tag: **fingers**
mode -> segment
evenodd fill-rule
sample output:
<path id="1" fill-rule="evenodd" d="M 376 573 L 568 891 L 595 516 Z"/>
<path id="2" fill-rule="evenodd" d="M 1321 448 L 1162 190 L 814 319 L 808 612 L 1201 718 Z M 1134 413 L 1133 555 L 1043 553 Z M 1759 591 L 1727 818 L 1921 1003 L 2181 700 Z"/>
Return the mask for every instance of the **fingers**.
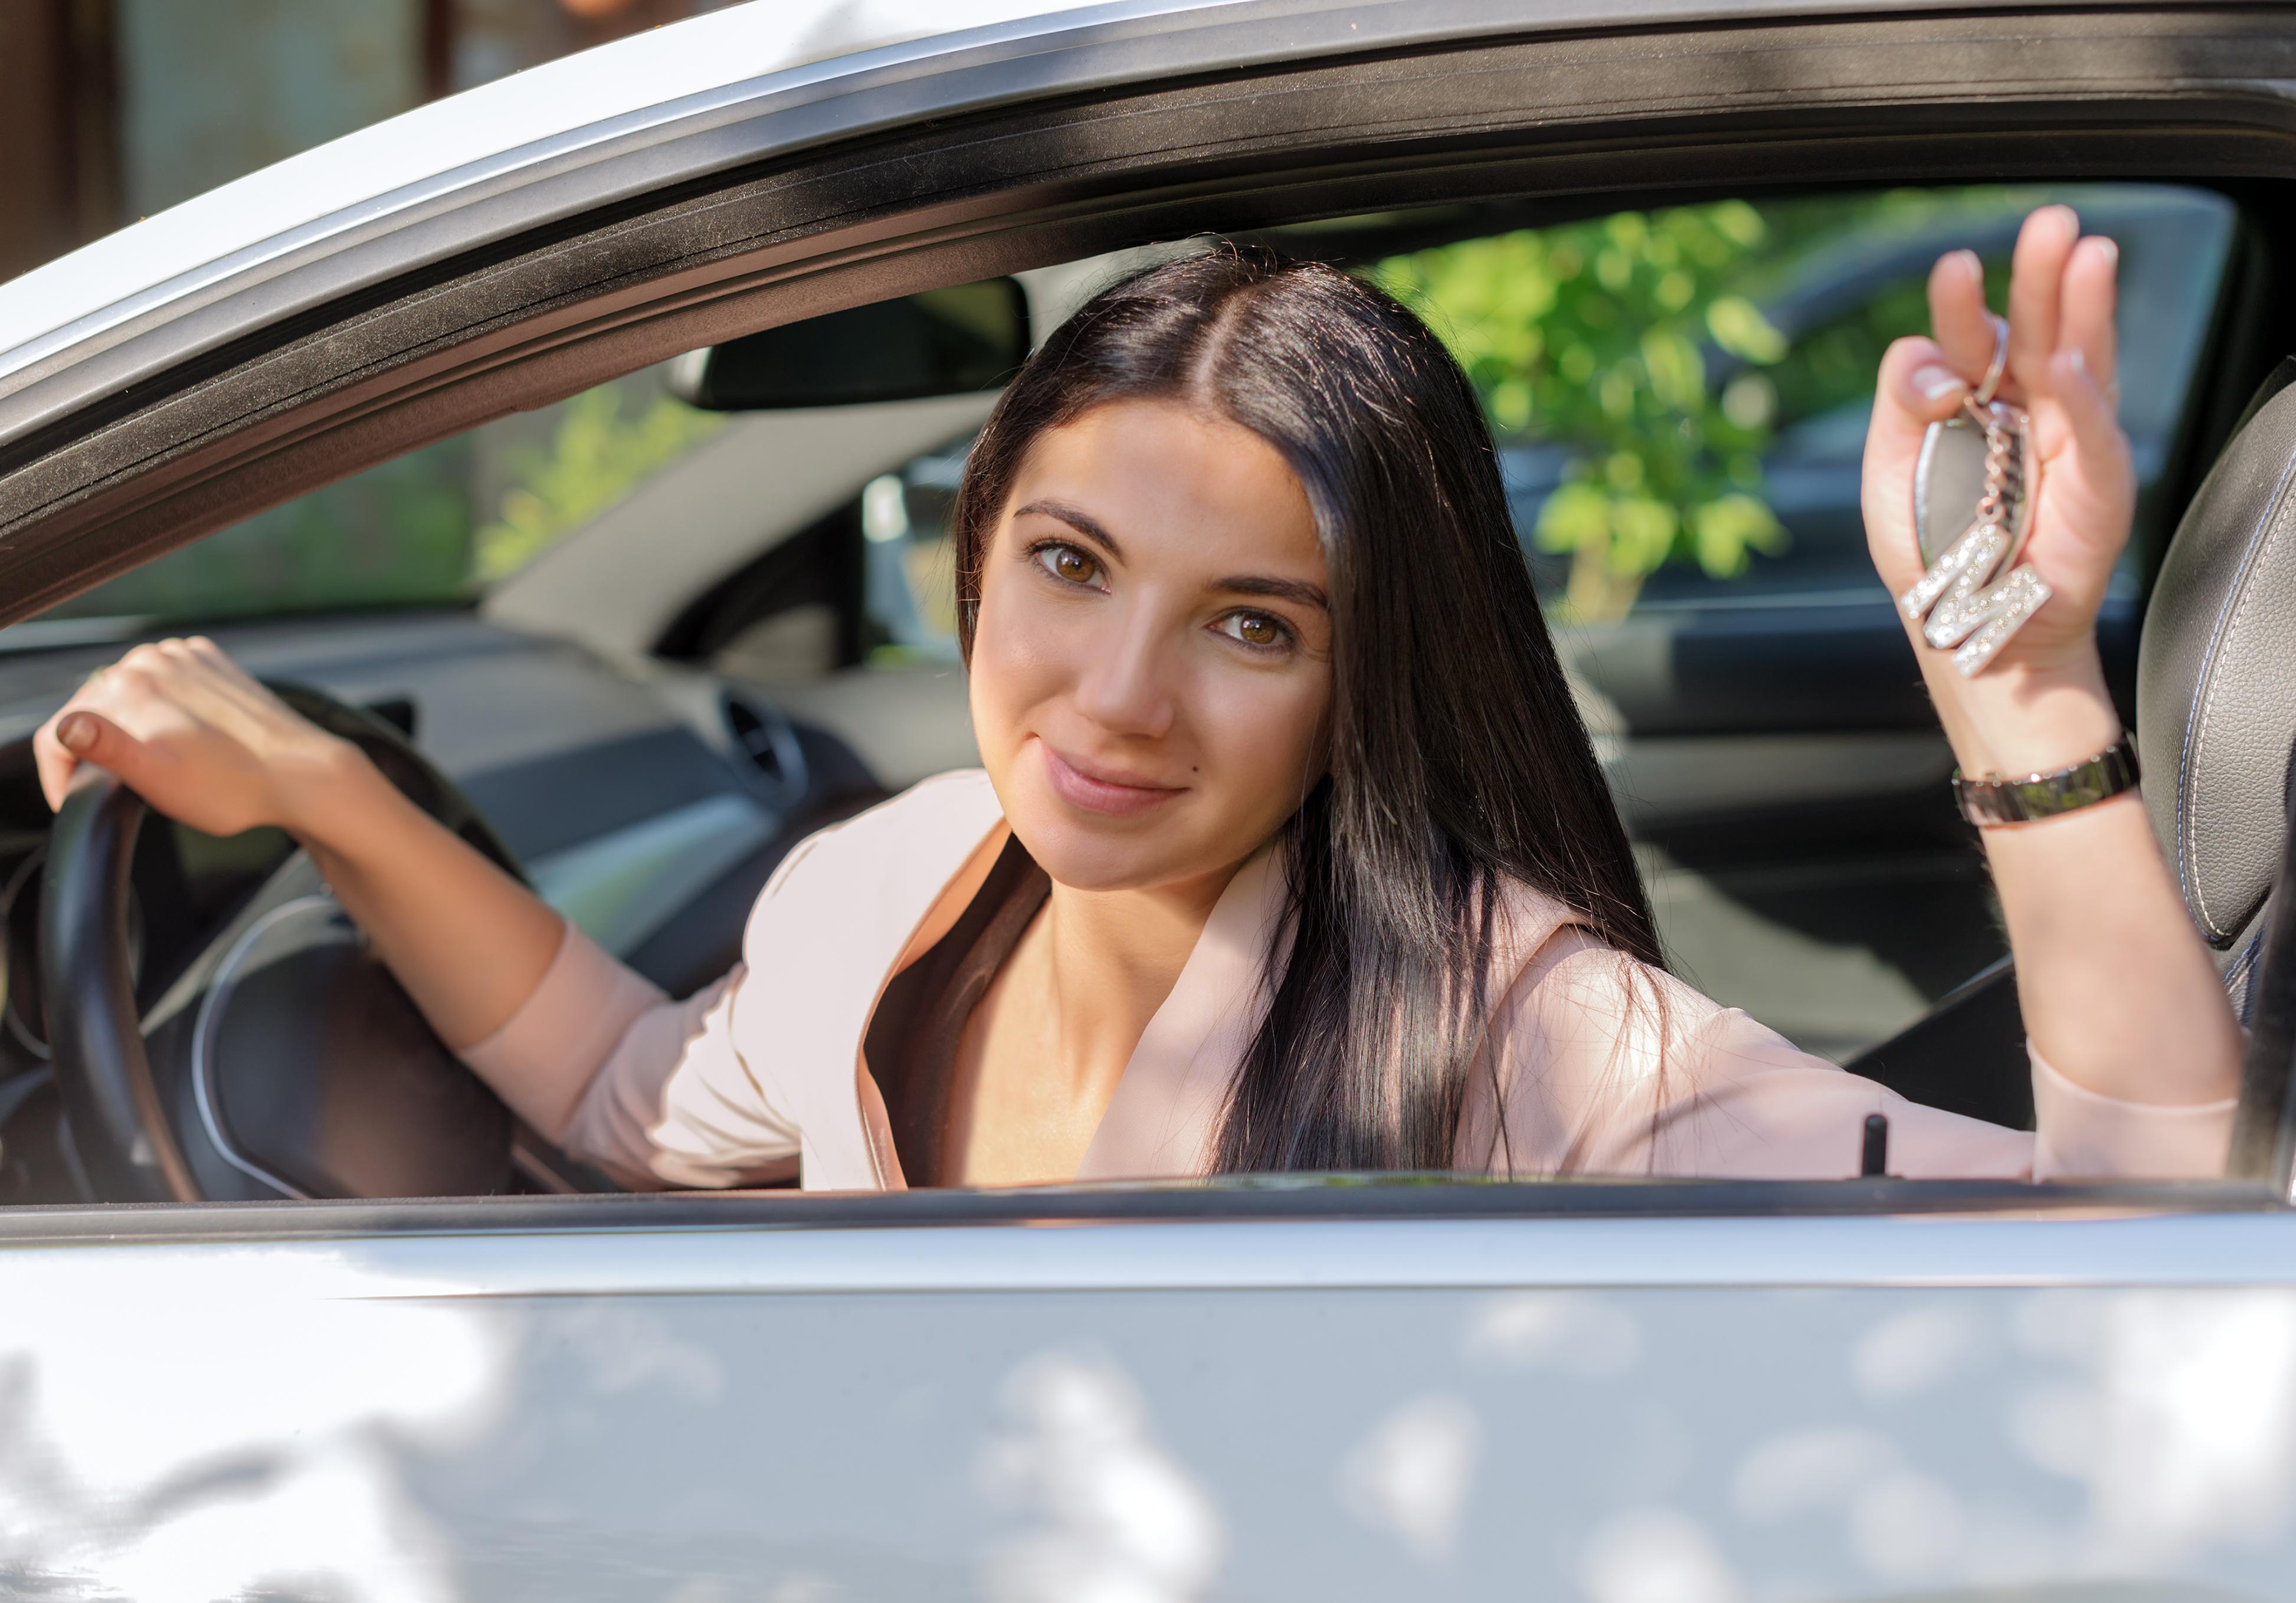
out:
<path id="1" fill-rule="evenodd" d="M 2047 393 L 2049 364 L 2059 348 L 2065 272 L 2079 237 L 2079 218 L 2070 206 L 2054 205 L 2039 208 L 2025 219 L 2013 250 L 2008 306 L 2010 328 L 2009 371 L 2029 394 Z"/>
<path id="2" fill-rule="evenodd" d="M 1893 342 L 1885 354 L 1880 370 L 1877 399 L 1903 414 L 1905 421 L 1919 427 L 1951 415 L 1972 388 L 1937 341 L 1910 336 Z"/>
<path id="3" fill-rule="evenodd" d="M 1861 495 L 1868 546 L 1878 573 L 1894 593 L 1918 575 L 1921 564 L 1908 519 L 1910 502 L 1906 493 L 1925 429 L 1959 409 L 1969 388 L 1934 341 L 1912 336 L 1892 342 L 1882 362 L 1866 447 Z"/>
<path id="4" fill-rule="evenodd" d="M 133 649 L 123 660 L 122 667 L 141 667 L 193 683 L 209 683 L 225 677 L 228 661 L 212 643 L 201 639 L 169 638 Z"/>
<path id="5" fill-rule="evenodd" d="M 2116 312 L 2118 247 L 2110 238 L 2093 236 L 2081 239 L 2072 249 L 2063 273 L 2059 348 L 2080 351 L 2087 375 L 2100 390 L 2109 394 L 2117 376 Z"/>
<path id="6" fill-rule="evenodd" d="M 254 688 L 258 683 L 242 667 L 210 639 L 203 635 L 161 642 L 162 646 L 177 648 L 180 660 L 217 678 L 244 688 Z"/>
<path id="7" fill-rule="evenodd" d="M 172 639 L 135 646 L 114 666 L 98 672 L 34 735 L 34 757 L 43 792 L 52 809 L 60 807 L 80 765 L 90 764 L 105 767 L 133 786 L 148 776 L 152 754 L 143 738 L 167 725 L 170 716 L 217 708 L 220 701 L 251 691 L 261 695 L 260 688 L 208 639 Z"/>
<path id="8" fill-rule="evenodd" d="M 1933 266 L 1928 287 L 1932 331 L 1945 363 L 1974 387 L 1993 360 L 1997 346 L 1995 324 L 1986 307 L 1981 263 L 1974 251 L 1964 249 L 1948 253 Z"/>
<path id="9" fill-rule="evenodd" d="M 2062 348 L 2079 348 L 2088 373 L 2106 392 L 2115 380 L 2117 355 L 2114 331 L 2118 248 L 2109 238 L 2079 236 L 2078 215 L 2067 205 L 2039 208 L 2026 219 L 2015 244 L 2008 308 L 2008 388 L 2029 396 L 2046 394 L 2051 362 Z M 1929 280 L 1932 329 L 1948 365 L 1974 385 L 1990 364 L 1996 348 L 1996 322 L 1986 308 L 1981 263 L 1973 251 L 1958 250 L 1939 258 Z"/>
<path id="10" fill-rule="evenodd" d="M 132 785 L 144 754 L 138 742 L 108 718 L 85 708 L 69 707 L 37 732 L 34 740 L 35 760 L 45 797 L 53 811 L 60 809 L 80 765 L 89 764 L 107 769 Z"/>
<path id="11" fill-rule="evenodd" d="M 52 811 L 59 810 L 78 759 L 60 742 L 57 727 L 68 713 L 61 713 L 37 730 L 33 741 L 35 765 L 44 797 Z"/>
<path id="12" fill-rule="evenodd" d="M 276 706 L 267 691 L 209 639 L 167 639 L 134 647 L 106 676 L 117 691 L 168 703 L 208 719 L 228 716 L 234 712 Z"/>
<path id="13" fill-rule="evenodd" d="M 2069 426 L 2074 446 L 2087 473 L 2109 484 L 2129 475 L 2127 438 L 2118 425 L 2113 398 L 2088 367 L 2084 350 L 2079 346 L 2070 346 L 2054 357 L 2047 381 Z"/>

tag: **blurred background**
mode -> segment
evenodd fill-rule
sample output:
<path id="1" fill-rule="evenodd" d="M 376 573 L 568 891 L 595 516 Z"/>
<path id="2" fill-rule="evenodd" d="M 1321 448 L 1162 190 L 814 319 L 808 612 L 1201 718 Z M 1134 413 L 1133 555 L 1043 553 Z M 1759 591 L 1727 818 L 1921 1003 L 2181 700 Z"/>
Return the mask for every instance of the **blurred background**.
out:
<path id="1" fill-rule="evenodd" d="M 718 7 L 729 0 L 0 0 L 0 281 L 121 226 L 274 161 L 435 98 L 609 39 Z"/>

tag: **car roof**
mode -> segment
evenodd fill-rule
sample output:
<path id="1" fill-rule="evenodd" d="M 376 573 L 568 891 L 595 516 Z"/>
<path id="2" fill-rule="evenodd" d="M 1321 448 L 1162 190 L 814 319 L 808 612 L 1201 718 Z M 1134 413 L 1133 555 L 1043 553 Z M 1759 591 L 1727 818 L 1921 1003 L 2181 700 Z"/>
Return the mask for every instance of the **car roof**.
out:
<path id="1" fill-rule="evenodd" d="M 137 222 L 0 287 L 0 380 L 52 352 L 287 251 L 437 200 L 444 190 L 466 188 L 673 119 L 706 115 L 715 104 L 754 99 L 906 61 L 1058 29 L 1233 5 L 1240 0 L 1127 0 L 1088 5 L 1072 0 L 756 0 L 614 41 L 444 98 L 291 157 Z"/>

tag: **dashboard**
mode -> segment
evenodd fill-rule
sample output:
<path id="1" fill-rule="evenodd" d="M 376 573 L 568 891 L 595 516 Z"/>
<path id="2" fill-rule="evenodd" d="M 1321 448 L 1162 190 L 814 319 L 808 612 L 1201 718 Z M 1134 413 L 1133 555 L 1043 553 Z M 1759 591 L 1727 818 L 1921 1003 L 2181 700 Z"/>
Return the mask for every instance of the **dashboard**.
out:
<path id="1" fill-rule="evenodd" d="M 881 799 L 884 792 L 859 758 L 832 734 L 789 718 L 752 688 L 656 662 L 610 663 L 576 646 L 521 633 L 462 611 L 428 610 L 244 624 L 209 633 L 256 676 L 309 685 L 397 724 L 486 815 L 541 895 L 578 928 L 672 994 L 685 994 L 719 977 L 736 961 L 748 910 L 775 864 L 804 834 Z M 117 658 L 137 636 L 119 635 L 0 657 L 0 1204 L 80 1200 L 88 1191 L 65 1137 L 47 1060 L 37 932 L 49 814 L 32 765 L 30 736 L 90 672 Z M 138 837 L 128 923 L 140 1004 L 149 1010 L 245 902 L 294 855 L 293 841 L 272 829 L 218 839 L 153 817 Z"/>

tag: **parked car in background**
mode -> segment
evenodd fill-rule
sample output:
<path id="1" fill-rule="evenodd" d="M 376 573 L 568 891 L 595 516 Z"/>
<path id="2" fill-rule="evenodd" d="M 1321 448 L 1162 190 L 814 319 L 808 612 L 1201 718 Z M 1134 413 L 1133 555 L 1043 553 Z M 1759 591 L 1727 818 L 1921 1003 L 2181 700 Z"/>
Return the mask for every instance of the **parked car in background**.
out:
<path id="1" fill-rule="evenodd" d="M 24 1596 L 1044 1599 L 1518 1595 L 1641 1600 L 2274 1598 L 2296 1555 L 2296 1255 L 2286 1116 L 2294 954 L 2267 945 L 2296 704 L 2281 678 L 2296 401 L 2285 381 L 2296 27 L 2275 9 L 1644 4 L 1631 20 L 1567 0 L 1145 0 L 857 6 L 803 0 L 732 8 L 536 69 L 306 153 L 0 288 L 0 834 L 7 989 L 0 1017 L 0 1585 Z M 1523 531 L 1682 968 L 1708 990 L 1925 1100 L 2015 1121 L 2022 1044 L 1975 846 L 1944 795 L 1949 760 L 1855 532 L 1859 399 L 1939 249 L 2001 256 L 2014 216 L 2060 195 L 2123 245 L 2128 413 L 2145 503 L 2109 635 L 2173 859 L 2256 1033 L 2234 1171 L 2211 1183 L 1520 1182 L 1355 1175 L 877 1196 L 624 1195 L 515 1123 L 427 1030 L 287 838 L 197 837 L 96 789 L 50 820 L 28 739 L 85 674 L 136 639 L 199 627 L 370 749 L 404 787 L 636 968 L 676 991 L 721 973 L 763 878 L 802 834 L 971 756 L 948 597 L 947 503 L 1002 374 L 1095 286 L 1154 253 L 1250 237 L 1381 276 L 1459 342 L 1491 406 Z M 1571 487 L 1629 499 L 1690 460 L 1662 563 L 1580 609 L 1548 503 Z M 1466 295 L 1518 258 L 1592 297 L 1568 315 Z M 1684 280 L 1643 241 L 1673 225 L 1738 241 Z M 1700 506 L 1756 502 L 1735 549 L 1699 542 Z"/>

